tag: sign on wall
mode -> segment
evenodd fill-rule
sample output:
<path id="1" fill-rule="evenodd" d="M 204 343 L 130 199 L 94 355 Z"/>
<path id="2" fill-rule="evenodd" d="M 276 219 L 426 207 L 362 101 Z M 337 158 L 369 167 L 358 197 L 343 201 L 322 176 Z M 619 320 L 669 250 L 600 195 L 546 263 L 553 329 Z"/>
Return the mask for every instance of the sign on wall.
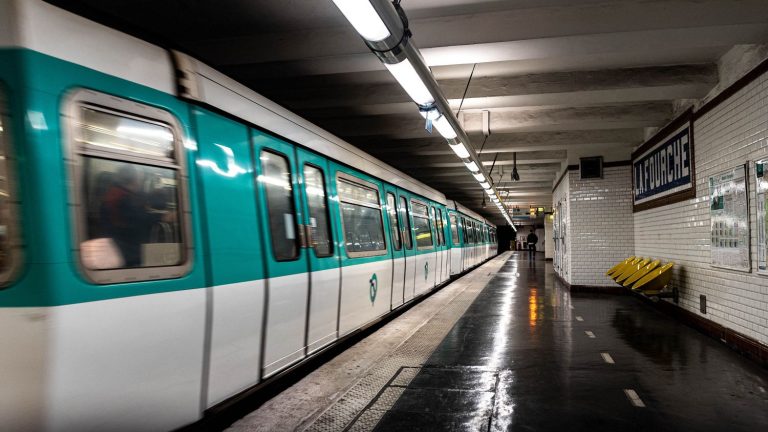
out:
<path id="1" fill-rule="evenodd" d="M 763 160 L 755 163 L 755 167 L 756 203 L 755 201 L 756 211 L 757 247 L 757 273 L 768 274 L 768 224 L 766 223 L 768 218 L 766 212 L 768 212 L 768 160 Z"/>
<path id="2" fill-rule="evenodd" d="M 691 111 L 688 111 L 668 125 L 634 152 L 632 158 L 633 172 L 634 210 L 639 211 L 695 197 L 692 121 Z"/>
<path id="3" fill-rule="evenodd" d="M 747 187 L 746 165 L 741 165 L 733 169 L 722 172 L 709 178 L 711 235 L 711 243 L 710 250 L 712 266 L 744 271 L 751 271 L 750 252 L 749 214 Z"/>

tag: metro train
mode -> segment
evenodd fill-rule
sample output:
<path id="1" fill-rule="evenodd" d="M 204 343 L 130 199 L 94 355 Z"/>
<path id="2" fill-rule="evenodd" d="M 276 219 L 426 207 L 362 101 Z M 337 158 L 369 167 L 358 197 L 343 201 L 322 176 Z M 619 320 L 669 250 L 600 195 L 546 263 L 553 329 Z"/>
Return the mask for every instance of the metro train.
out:
<path id="1" fill-rule="evenodd" d="M 0 0 L 0 347 L 0 430 L 169 430 L 196 422 L 210 409 L 285 372 L 497 254 L 496 227 L 477 214 L 283 108 L 189 56 L 159 47 L 37 0 Z"/>

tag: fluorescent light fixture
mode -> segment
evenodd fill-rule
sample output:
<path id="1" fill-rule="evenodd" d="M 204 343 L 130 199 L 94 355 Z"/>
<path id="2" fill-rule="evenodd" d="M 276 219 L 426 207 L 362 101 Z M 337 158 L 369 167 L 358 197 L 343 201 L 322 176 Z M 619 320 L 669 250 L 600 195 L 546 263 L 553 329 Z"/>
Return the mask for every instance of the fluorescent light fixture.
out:
<path id="1" fill-rule="evenodd" d="M 485 190 L 486 194 L 490 196 L 493 196 L 494 194 L 493 190 L 489 188 Z"/>
<path id="2" fill-rule="evenodd" d="M 379 15 L 368 0 L 333 0 L 336 5 L 359 34 L 365 39 L 373 42 L 383 40 L 390 36 L 389 31 Z"/>
<path id="3" fill-rule="evenodd" d="M 454 145 L 449 145 L 459 158 L 463 159 L 467 159 L 471 156 L 470 155 L 463 143 L 459 142 L 458 144 Z M 484 176 L 483 179 L 484 181 Z"/>
<path id="4" fill-rule="evenodd" d="M 483 174 L 481 173 L 475 173 L 477 174 L 473 174 L 474 178 L 479 182 L 484 182 L 485 180 L 485 178 Z"/>
<path id="5" fill-rule="evenodd" d="M 469 162 L 471 163 L 465 163 L 465 165 L 472 173 L 476 173 L 480 171 L 479 167 L 477 165 L 474 161 Z"/>
<path id="6" fill-rule="evenodd" d="M 457 134 L 453 128 L 450 124 L 445 116 L 442 116 L 433 123 L 435 127 L 442 136 L 447 139 L 453 139 L 457 138 Z"/>
<path id="7" fill-rule="evenodd" d="M 487 182 L 483 182 L 479 184 L 484 188 L 482 189 L 490 189 L 491 187 L 491 185 Z"/>
<path id="8" fill-rule="evenodd" d="M 390 72 L 413 100 L 420 105 L 431 105 L 435 100 L 407 58 L 401 62 L 396 64 L 389 64 L 385 63 L 385 65 Z M 434 123 L 440 132 L 440 118 Z M 369 4 L 367 0 L 362 2 Z"/>

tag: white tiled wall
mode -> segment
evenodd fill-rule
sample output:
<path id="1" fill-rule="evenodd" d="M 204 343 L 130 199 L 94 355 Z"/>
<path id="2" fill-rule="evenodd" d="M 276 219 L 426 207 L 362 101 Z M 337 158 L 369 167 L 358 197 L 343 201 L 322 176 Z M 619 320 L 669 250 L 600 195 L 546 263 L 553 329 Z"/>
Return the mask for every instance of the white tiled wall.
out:
<path id="1" fill-rule="evenodd" d="M 694 151 L 697 198 L 634 214 L 635 254 L 674 261 L 676 265 L 673 281 L 680 289 L 680 306 L 699 315 L 699 295 L 706 295 L 708 312 L 704 317 L 768 345 L 768 276 L 711 268 L 710 263 L 710 226 L 707 177 L 719 172 L 749 162 L 768 157 L 768 76 L 764 75 L 696 121 L 694 125 Z M 752 269 L 756 269 L 756 231 L 754 194 L 750 192 L 750 206 Z M 750 191 L 754 191 L 755 184 L 753 166 L 748 171 Z"/>
<path id="2" fill-rule="evenodd" d="M 569 222 L 569 196 L 570 184 L 569 180 L 571 173 L 566 171 L 562 179 L 553 192 L 553 207 L 555 210 L 555 220 L 553 226 L 554 235 L 559 238 L 554 240 L 555 244 L 556 242 L 553 261 L 554 268 L 558 275 L 570 283 L 570 263 L 568 256 L 570 249 L 570 236 L 568 228 Z"/>
<path id="3" fill-rule="evenodd" d="M 604 168 L 603 179 L 593 179 L 581 180 L 577 171 L 572 171 L 569 176 L 570 214 L 570 260 L 571 272 L 569 282 L 574 285 L 603 286 L 612 286 L 616 284 L 605 276 L 605 272 L 621 259 L 634 254 L 635 247 L 633 226 L 631 166 L 626 166 Z"/>

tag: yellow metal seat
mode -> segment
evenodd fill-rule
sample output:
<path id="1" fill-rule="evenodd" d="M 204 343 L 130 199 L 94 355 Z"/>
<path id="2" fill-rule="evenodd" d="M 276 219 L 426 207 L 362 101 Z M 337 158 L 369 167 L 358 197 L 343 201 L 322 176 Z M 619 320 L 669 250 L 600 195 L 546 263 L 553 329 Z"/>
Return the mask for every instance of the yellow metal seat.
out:
<path id="1" fill-rule="evenodd" d="M 620 271 L 614 272 L 612 276 L 611 276 L 614 281 L 617 281 L 620 276 L 626 271 L 643 260 L 645 258 L 641 257 L 635 257 L 635 258 L 624 266 Z"/>
<path id="2" fill-rule="evenodd" d="M 614 266 L 606 272 L 606 276 L 611 276 L 616 272 L 623 268 L 624 266 L 630 262 L 635 259 L 635 256 L 631 256 L 622 261 Z"/>
<path id="3" fill-rule="evenodd" d="M 642 269 L 653 260 L 650 258 L 646 258 L 636 263 L 626 267 L 624 271 L 617 277 L 616 277 L 615 281 L 620 284 L 625 280 Z"/>
<path id="4" fill-rule="evenodd" d="M 656 268 L 661 264 L 661 260 L 654 260 L 639 270 L 623 281 L 622 285 L 625 287 L 628 287 Z"/>
<path id="5" fill-rule="evenodd" d="M 638 280 L 632 287 L 633 291 L 640 291 L 648 295 L 658 294 L 660 292 L 668 285 L 672 277 L 674 264 L 673 262 L 670 262 L 665 265 L 651 271 L 643 277 Z"/>

